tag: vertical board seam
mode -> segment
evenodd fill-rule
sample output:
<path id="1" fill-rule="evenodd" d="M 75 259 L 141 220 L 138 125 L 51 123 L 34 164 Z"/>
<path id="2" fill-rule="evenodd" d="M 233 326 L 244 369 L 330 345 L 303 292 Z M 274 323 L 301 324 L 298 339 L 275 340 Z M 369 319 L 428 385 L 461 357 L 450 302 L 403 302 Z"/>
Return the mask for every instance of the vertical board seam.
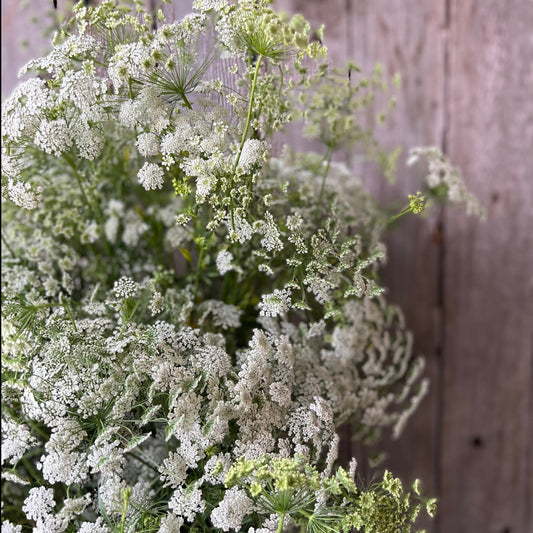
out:
<path id="1" fill-rule="evenodd" d="M 444 70 L 443 89 L 443 125 L 441 141 L 442 152 L 447 153 L 449 146 L 450 105 L 449 96 L 450 59 L 450 41 L 451 19 L 451 0 L 444 0 L 445 6 L 444 37 L 444 57 L 443 66 Z"/>
<path id="2" fill-rule="evenodd" d="M 350 26 L 352 21 L 352 0 L 345 0 L 344 6 L 345 14 L 345 29 L 346 35 L 345 44 L 344 57 L 351 61 L 351 54 L 354 49 L 354 41 L 352 33 L 350 30 Z M 351 158 L 350 151 L 346 150 L 345 156 L 343 157 L 345 164 L 349 167 L 351 162 Z M 345 62 L 345 65 L 348 69 L 347 76 L 348 74 L 349 83 L 351 83 L 351 70 Z"/>
<path id="3" fill-rule="evenodd" d="M 152 26 L 153 31 L 158 29 L 158 22 L 156 6 L 156 1 L 154 0 L 150 0 L 149 3 L 149 9 L 153 17 Z"/>
<path id="4" fill-rule="evenodd" d="M 345 18 L 346 26 L 345 28 L 346 32 L 346 47 L 345 49 L 346 57 L 349 58 L 354 48 L 353 46 L 354 44 L 351 31 L 350 30 L 350 25 L 352 18 L 352 5 L 351 0 L 345 0 L 345 4 L 346 20 Z"/>
<path id="5" fill-rule="evenodd" d="M 533 500 L 533 416 L 527 417 L 526 415 L 527 425 L 525 434 L 526 436 L 525 462 L 526 487 L 524 493 L 525 502 L 524 503 L 524 512 L 523 516 L 524 520 L 524 533 L 528 533 L 527 528 L 533 519 L 533 508 L 531 507 Z M 527 412 L 533 413 L 533 336 L 532 339 L 532 347 L 530 357 L 530 382 Z"/>
<path id="6" fill-rule="evenodd" d="M 444 208 L 440 207 L 437 226 L 440 237 L 440 245 L 438 257 L 438 293 L 437 298 L 438 304 L 437 351 L 437 363 L 436 394 L 437 398 L 436 415 L 436 433 L 435 444 L 436 448 L 434 469 L 437 494 L 440 502 L 443 496 L 442 481 L 443 450 L 444 388 L 446 317 L 445 271 L 446 255 L 446 233 Z M 447 153 L 449 146 L 450 102 L 450 39 L 451 17 L 451 0 L 443 0 L 444 4 L 443 82 L 442 91 L 443 104 L 442 117 L 442 132 L 440 141 L 442 152 Z M 439 512 L 435 520 L 435 533 L 441 532 L 441 516 Z"/>

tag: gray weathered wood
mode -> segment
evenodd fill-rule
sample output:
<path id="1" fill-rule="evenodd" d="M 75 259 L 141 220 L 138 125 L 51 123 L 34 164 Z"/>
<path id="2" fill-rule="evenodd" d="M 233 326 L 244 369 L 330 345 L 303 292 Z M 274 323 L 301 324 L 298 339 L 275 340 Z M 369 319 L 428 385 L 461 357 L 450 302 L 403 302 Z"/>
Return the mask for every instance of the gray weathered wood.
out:
<path id="1" fill-rule="evenodd" d="M 349 55 L 367 71 L 377 62 L 383 63 L 387 74 L 401 73 L 402 85 L 397 97 L 397 108 L 377 135 L 385 146 L 391 148 L 401 142 L 403 153 L 399 160 L 398 184 L 391 188 L 371 170 L 364 179 L 382 201 L 406 197 L 420 188 L 420 176 L 404 165 L 406 152 L 412 146 L 440 144 L 444 126 L 443 101 L 444 97 L 445 17 L 443 2 L 436 0 L 422 2 L 415 0 L 398 3 L 392 0 L 356 0 L 349 3 L 352 47 Z M 399 222 L 398 226 L 388 238 L 389 262 L 384 273 L 385 283 L 390 289 L 390 299 L 401 306 L 405 314 L 407 326 L 412 330 L 415 338 L 415 353 L 424 353 L 427 363 L 426 375 L 430 380 L 430 392 L 413 416 L 400 439 L 386 445 L 389 457 L 385 465 L 408 483 L 420 476 L 427 494 L 441 496 L 436 461 L 439 454 L 440 386 L 442 313 L 439 281 L 441 263 L 440 213 L 435 210 L 427 220 L 409 218 Z M 425 520 L 423 524 L 430 531 L 435 530 L 435 523 Z"/>
<path id="2" fill-rule="evenodd" d="M 168 22 L 180 20 L 185 16 L 193 11 L 192 6 L 194 0 L 179 0 L 172 2 L 172 4 L 162 4 L 162 10 L 166 17 Z"/>
<path id="3" fill-rule="evenodd" d="M 445 15 L 443 3 L 436 0 L 420 6 L 420 2 L 410 2 L 406 5 L 390 1 L 371 2 L 367 1 L 341 2 L 333 7 L 329 2 L 305 2 L 285 0 L 282 4 L 292 12 L 300 12 L 314 24 L 326 23 L 325 37 L 330 57 L 339 65 L 351 58 L 367 72 L 378 61 L 384 63 L 386 72 L 392 76 L 397 70 L 403 74 L 403 87 L 398 97 L 398 109 L 379 136 L 385 145 L 392 149 L 400 140 L 405 153 L 409 147 L 424 144 L 440 144 L 444 126 L 444 69 Z M 440 389 L 439 385 L 441 316 L 439 287 L 440 261 L 439 213 L 437 212 L 427 220 L 406 220 L 401 222 L 399 230 L 391 235 L 388 241 L 391 267 L 385 270 L 386 284 L 391 287 L 390 298 L 401 305 L 405 312 L 408 325 L 415 332 L 415 351 L 425 353 L 428 363 L 427 374 L 432 381 L 431 392 L 411 421 L 400 440 L 386 446 L 390 456 L 385 465 L 399 474 L 406 480 L 413 481 L 415 477 L 421 477 L 428 493 L 438 494 L 438 473 L 436 469 L 436 458 L 439 452 Z M 407 194 L 418 190 L 421 178 L 400 163 L 398 186 L 390 188 L 372 167 L 364 167 L 363 181 L 385 202 L 395 198 L 406 198 Z M 360 456 L 363 451 L 357 447 L 351 451 Z"/>
<path id="4" fill-rule="evenodd" d="M 30 59 L 44 53 L 50 43 L 50 37 L 44 34 L 52 21 L 51 13 L 52 9 L 52 2 L 39 1 L 23 10 L 21 1 L 11 0 L 6 0 L 1 3 L 1 37 L 2 41 L 1 60 L 1 92 L 2 98 L 7 97 L 19 81 L 18 72 Z M 31 17 L 36 17 L 39 22 L 32 22 Z"/>
<path id="5" fill-rule="evenodd" d="M 442 531 L 502 533 L 530 533 L 533 529 L 526 498 L 532 482 L 527 473 L 528 423 L 531 425 L 533 298 L 533 2 L 464 1 L 454 0 L 451 4 L 451 20 L 449 86 L 450 115 L 448 136 L 450 157 L 463 169 L 467 182 L 488 209 L 487 222 L 483 224 L 448 211 L 445 222 L 445 320 L 442 473 L 443 490 L 442 511 Z"/>
<path id="6" fill-rule="evenodd" d="M 303 0 L 274 0 L 274 7 L 292 16 L 298 13 L 303 15 L 310 23 L 312 31 L 315 31 L 323 25 L 325 27 L 323 44 L 328 48 L 328 61 L 341 69 L 347 61 L 350 43 L 348 21 L 346 14 L 346 4 L 344 0 L 336 0 L 328 2 L 307 2 Z M 346 467 L 353 456 L 358 459 L 358 473 L 363 477 L 367 478 L 367 449 L 358 442 L 354 442 L 352 438 L 353 432 L 349 424 L 345 424 L 340 430 L 341 440 L 339 448 L 339 461 Z M 286 136 L 280 136 L 281 142 L 288 142 L 294 150 L 324 152 L 324 147 L 318 142 L 302 138 L 297 126 L 290 125 Z M 333 161 L 347 162 L 349 158 L 348 154 L 343 151 L 333 154 Z M 297 130 L 292 134 L 292 129 Z"/>

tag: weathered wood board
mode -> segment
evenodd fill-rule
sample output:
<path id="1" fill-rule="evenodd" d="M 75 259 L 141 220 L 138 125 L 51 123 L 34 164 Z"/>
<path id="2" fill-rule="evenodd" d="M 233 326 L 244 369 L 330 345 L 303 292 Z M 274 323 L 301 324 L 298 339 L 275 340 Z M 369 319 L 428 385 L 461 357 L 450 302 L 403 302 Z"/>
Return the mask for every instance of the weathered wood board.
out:
<path id="1" fill-rule="evenodd" d="M 386 73 L 391 76 L 396 72 L 401 73 L 402 83 L 396 110 L 379 133 L 380 140 L 390 149 L 399 143 L 403 151 L 399 161 L 398 184 L 392 188 L 374 172 L 366 177 L 381 200 L 386 202 L 394 198 L 405 198 L 420 188 L 420 174 L 405 166 L 406 152 L 413 146 L 440 144 L 443 136 L 444 120 L 445 9 L 441 1 L 420 2 L 416 0 L 398 3 L 392 0 L 381 0 L 376 2 L 364 1 L 349 2 L 348 17 L 351 37 L 349 55 L 367 71 L 377 62 L 383 63 Z M 385 465 L 410 483 L 417 477 L 422 478 L 424 488 L 429 494 L 440 495 L 440 480 L 436 462 L 441 452 L 440 443 L 442 344 L 442 303 L 440 279 L 442 272 L 441 212 L 436 209 L 428 219 L 407 219 L 401 221 L 387 240 L 389 261 L 384 273 L 386 285 L 390 288 L 390 298 L 404 310 L 408 327 L 412 330 L 415 338 L 415 352 L 425 354 L 427 365 L 426 375 L 430 380 L 430 393 L 411 420 L 399 440 L 388 445 L 389 458 Z M 430 530 L 436 530 L 436 524 L 425 520 L 423 526 Z"/>
<path id="2" fill-rule="evenodd" d="M 42 54 L 50 41 L 44 35 L 43 21 L 44 26 L 48 26 L 48 14 L 52 6 L 52 2 L 39 1 L 34 8 L 30 6 L 24 9 L 19 1 L 12 0 L 1 2 L 1 38 L 2 42 L 1 53 L 1 92 L 2 98 L 6 98 L 19 81 L 17 76 L 21 67 L 37 54 Z M 38 17 L 40 21 L 38 25 L 31 22 L 31 17 Z"/>
<path id="3" fill-rule="evenodd" d="M 531 511 L 531 451 L 532 398 L 533 303 L 533 2 L 463 1 L 455 0 L 450 3 L 450 60 L 448 76 L 449 100 L 448 147 L 451 158 L 462 168 L 470 186 L 487 209 L 487 221 L 483 224 L 448 211 L 445 220 L 444 304 L 445 312 L 442 443 L 441 467 L 442 475 L 442 531 L 497 533 L 533 531 Z"/>

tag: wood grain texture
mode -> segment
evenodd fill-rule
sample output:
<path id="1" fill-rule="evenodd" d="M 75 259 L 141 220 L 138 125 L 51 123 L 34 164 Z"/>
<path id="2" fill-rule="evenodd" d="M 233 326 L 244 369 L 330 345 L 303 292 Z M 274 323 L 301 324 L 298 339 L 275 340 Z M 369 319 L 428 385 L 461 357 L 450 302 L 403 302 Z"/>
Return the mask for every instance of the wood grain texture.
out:
<path id="1" fill-rule="evenodd" d="M 397 96 L 397 108 L 377 135 L 385 146 L 391 148 L 400 143 L 403 151 L 399 161 L 397 186 L 391 187 L 375 172 L 369 169 L 363 179 L 383 203 L 396 198 L 404 198 L 420 188 L 420 175 L 405 165 L 406 152 L 413 146 L 440 144 L 444 132 L 445 14 L 443 2 L 436 0 L 425 2 L 407 0 L 400 3 L 390 0 L 353 0 L 349 14 L 351 22 L 352 46 L 349 55 L 367 71 L 377 62 L 383 63 L 386 73 L 391 76 L 398 71 L 402 76 L 402 86 Z M 385 444 L 389 457 L 384 465 L 409 483 L 421 477 L 426 493 L 441 497 L 436 459 L 440 453 L 440 388 L 442 317 L 440 279 L 442 272 L 441 257 L 440 214 L 438 210 L 425 220 L 410 218 L 401 221 L 387 239 L 389 260 L 384 272 L 384 281 L 389 290 L 389 298 L 403 309 L 408 327 L 413 331 L 415 352 L 424 354 L 427 362 L 426 375 L 430 380 L 430 391 L 398 440 Z M 433 532 L 436 528 L 436 522 L 425 520 L 420 525 Z"/>
<path id="2" fill-rule="evenodd" d="M 453 0 L 451 6 L 449 90 L 450 94 L 449 151 L 452 160 L 463 169 L 468 184 L 487 208 L 487 221 L 483 224 L 448 211 L 445 223 L 445 319 L 442 475 L 443 479 L 442 528 L 443 532 L 531 533 L 533 528 L 527 495 L 531 489 L 531 464 L 527 465 L 528 451 L 528 426 L 531 422 L 533 298 L 533 2 L 464 1 Z"/>
<path id="3" fill-rule="evenodd" d="M 168 22 L 180 20 L 188 14 L 193 12 L 192 5 L 194 0 L 176 0 L 169 4 L 162 4 L 161 8 L 166 17 Z M 155 0 L 151 0 L 153 4 Z"/>
<path id="4" fill-rule="evenodd" d="M 41 0 L 23 10 L 20 0 L 2 0 L 1 5 L 1 39 L 2 43 L 1 52 L 1 92 L 2 98 L 7 97 L 20 80 L 17 75 L 21 67 L 25 65 L 29 60 L 43 54 L 49 46 L 51 40 L 45 34 L 53 19 L 52 14 L 52 1 Z M 31 22 L 32 16 L 39 20 L 35 23 Z"/>
<path id="5" fill-rule="evenodd" d="M 398 109 L 378 135 L 383 144 L 391 149 L 400 142 L 405 152 L 411 145 L 440 144 L 444 128 L 444 107 L 445 11 L 442 1 L 432 1 L 422 5 L 416 1 L 399 4 L 393 1 L 372 2 L 364 0 L 336 2 L 334 7 L 328 2 L 308 2 L 285 0 L 277 3 L 292 13 L 300 12 L 314 24 L 326 23 L 325 42 L 335 64 L 339 65 L 351 58 L 367 72 L 377 62 L 384 63 L 385 71 L 391 76 L 396 72 L 402 72 L 403 87 L 398 96 Z M 404 220 L 387 241 L 391 267 L 385 269 L 385 283 L 390 289 L 390 298 L 404 309 L 408 325 L 415 334 L 415 351 L 424 353 L 427 358 L 427 375 L 432 381 L 431 391 L 399 440 L 386 446 L 389 458 L 384 465 L 409 481 L 421 476 L 428 493 L 439 494 L 437 459 L 439 450 L 440 388 L 440 351 L 442 320 L 440 291 L 441 255 L 439 230 L 440 216 L 437 211 L 427 220 Z M 363 181 L 384 203 L 395 198 L 404 198 L 419 188 L 420 177 L 400 163 L 398 185 L 391 188 L 371 165 L 360 168 Z M 368 473 L 365 450 L 357 445 L 345 450 L 358 456 L 364 475 Z M 431 528 L 431 521 L 420 525 Z"/>

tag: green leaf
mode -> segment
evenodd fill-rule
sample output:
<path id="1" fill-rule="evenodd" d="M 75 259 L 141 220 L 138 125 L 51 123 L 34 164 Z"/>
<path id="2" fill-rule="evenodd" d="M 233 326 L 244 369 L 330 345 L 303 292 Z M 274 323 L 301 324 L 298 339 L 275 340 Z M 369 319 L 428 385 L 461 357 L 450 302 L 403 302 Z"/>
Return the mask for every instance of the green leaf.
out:
<path id="1" fill-rule="evenodd" d="M 125 449 L 126 452 L 130 451 L 135 448 L 137 447 L 153 435 L 149 431 L 148 433 L 140 435 L 135 436 L 126 444 Z"/>
<path id="2" fill-rule="evenodd" d="M 192 262 L 192 258 L 190 253 L 187 249 L 180 247 L 179 246 L 179 250 L 185 259 L 190 263 Z"/>
<path id="3" fill-rule="evenodd" d="M 165 428 L 165 441 L 169 441 L 174 435 L 174 431 L 176 427 L 180 425 L 183 420 L 184 416 L 182 415 L 177 419 L 170 424 Z"/>

